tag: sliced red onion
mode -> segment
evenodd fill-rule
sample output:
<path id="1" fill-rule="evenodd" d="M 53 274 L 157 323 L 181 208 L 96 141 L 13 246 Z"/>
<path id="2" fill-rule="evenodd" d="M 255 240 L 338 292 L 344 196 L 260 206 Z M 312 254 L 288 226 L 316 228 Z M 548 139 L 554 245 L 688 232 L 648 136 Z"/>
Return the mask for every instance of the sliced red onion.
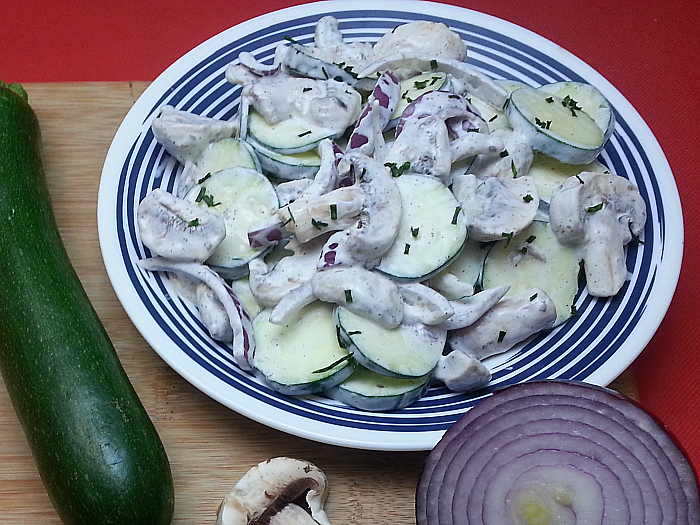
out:
<path id="1" fill-rule="evenodd" d="M 552 380 L 531 382 L 507 387 L 484 399 L 450 428 L 426 459 L 416 493 L 417 525 L 476 525 L 587 524 L 680 525 L 700 523 L 700 502 L 697 479 L 687 459 L 669 436 L 652 417 L 625 397 L 611 390 L 573 381 Z"/>

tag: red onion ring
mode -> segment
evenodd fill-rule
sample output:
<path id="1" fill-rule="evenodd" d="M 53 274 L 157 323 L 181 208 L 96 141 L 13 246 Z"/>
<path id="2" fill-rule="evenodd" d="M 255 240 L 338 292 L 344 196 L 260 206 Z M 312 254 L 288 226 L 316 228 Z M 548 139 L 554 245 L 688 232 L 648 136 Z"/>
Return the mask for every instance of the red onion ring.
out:
<path id="1" fill-rule="evenodd" d="M 551 380 L 529 382 L 503 388 L 480 402 L 450 428 L 426 459 L 416 492 L 417 525 L 572 525 L 581 523 L 607 525 L 688 525 L 700 523 L 700 498 L 696 476 L 686 457 L 661 426 L 645 411 L 625 397 L 609 389 L 572 381 Z"/>

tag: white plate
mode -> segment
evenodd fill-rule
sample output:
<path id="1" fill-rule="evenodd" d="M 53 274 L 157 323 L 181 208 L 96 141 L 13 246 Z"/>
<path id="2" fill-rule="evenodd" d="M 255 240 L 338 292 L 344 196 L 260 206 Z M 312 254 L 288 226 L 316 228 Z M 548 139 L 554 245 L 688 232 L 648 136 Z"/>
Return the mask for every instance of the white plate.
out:
<path id="1" fill-rule="evenodd" d="M 100 184 L 98 208 L 99 239 L 109 277 L 126 312 L 146 340 L 171 367 L 200 390 L 239 413 L 277 429 L 314 440 L 350 447 L 384 450 L 423 450 L 432 448 L 445 431 L 462 414 L 496 387 L 532 379 L 569 378 L 606 386 L 636 358 L 657 329 L 671 301 L 680 271 L 683 231 L 679 197 L 670 168 L 653 134 L 628 101 L 604 78 L 569 52 L 528 30 L 487 15 L 447 5 L 417 1 L 345 0 L 301 5 L 256 18 L 229 29 L 193 49 L 161 74 L 136 102 L 121 125 L 108 152 Z M 218 119 L 231 119 L 237 111 L 239 90 L 224 80 L 225 67 L 246 50 L 265 60 L 271 59 L 274 47 L 288 36 L 304 44 L 312 41 L 315 22 L 327 13 L 336 17 L 347 40 L 372 41 L 397 25 L 419 19 L 445 22 L 469 44 L 469 62 L 495 77 L 520 80 L 535 86 L 561 80 L 586 81 L 598 87 L 610 101 L 617 115 L 617 128 L 601 157 L 608 167 L 638 184 L 650 212 L 642 244 L 631 244 L 628 255 L 629 281 L 615 298 L 603 301 L 581 296 L 577 301 L 578 317 L 489 363 L 494 377 L 490 388 L 472 395 L 457 395 L 437 387 L 409 408 L 389 413 L 372 413 L 356 410 L 321 397 L 293 398 L 279 395 L 236 367 L 227 349 L 209 338 L 194 310 L 170 291 L 159 275 L 141 271 L 135 262 L 146 255 L 135 229 L 136 204 L 155 186 L 172 190 L 179 167 L 155 141 L 149 125 L 163 103 Z"/>

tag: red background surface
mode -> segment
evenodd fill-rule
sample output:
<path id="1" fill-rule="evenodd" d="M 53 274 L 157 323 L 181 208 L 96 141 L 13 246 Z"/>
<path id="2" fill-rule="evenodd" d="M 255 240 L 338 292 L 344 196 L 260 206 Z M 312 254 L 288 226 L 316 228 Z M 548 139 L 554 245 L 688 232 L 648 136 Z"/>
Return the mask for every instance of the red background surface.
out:
<path id="1" fill-rule="evenodd" d="M 675 175 L 683 207 L 685 230 L 685 251 L 678 289 L 660 329 L 633 365 L 642 405 L 661 419 L 684 448 L 696 469 L 700 469 L 700 321 L 698 314 L 698 242 L 700 198 L 699 168 L 698 105 L 700 34 L 700 2 L 696 0 L 529 0 L 455 0 L 443 2 L 488 13 L 526 27 L 561 45 L 591 65 L 616 86 L 638 110 L 659 140 Z M 258 0 L 243 3 L 230 0 L 122 0 L 118 2 L 35 0 L 3 0 L 0 21 L 0 78 L 7 82 L 54 82 L 151 80 L 189 49 L 232 25 L 275 9 L 303 3 L 286 0 Z"/>

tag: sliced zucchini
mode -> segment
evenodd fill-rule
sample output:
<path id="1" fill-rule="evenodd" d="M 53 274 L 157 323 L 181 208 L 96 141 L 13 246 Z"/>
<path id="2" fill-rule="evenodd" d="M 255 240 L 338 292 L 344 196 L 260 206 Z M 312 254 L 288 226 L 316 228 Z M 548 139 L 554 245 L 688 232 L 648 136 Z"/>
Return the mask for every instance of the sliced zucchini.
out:
<path id="1" fill-rule="evenodd" d="M 248 241 L 248 233 L 254 224 L 269 218 L 278 207 L 278 199 L 274 187 L 262 173 L 249 168 L 235 167 L 212 173 L 186 193 L 185 199 L 208 209 L 222 213 L 226 224 L 226 236 L 222 242 L 206 263 L 226 279 L 236 279 L 246 274 L 248 262 L 263 253 L 264 248 L 252 248 Z"/>
<path id="2" fill-rule="evenodd" d="M 254 147 L 258 145 L 281 154 L 295 154 L 315 149 L 319 143 L 326 138 L 336 139 L 342 134 L 327 128 L 310 126 L 303 120 L 294 118 L 285 120 L 275 124 L 270 124 L 256 111 L 251 107 L 248 111 L 246 123 L 247 132 L 246 139 Z"/>
<path id="3" fill-rule="evenodd" d="M 414 100 L 423 94 L 427 92 L 439 90 L 449 90 L 449 84 L 448 76 L 444 73 L 438 71 L 433 73 L 425 73 L 402 80 L 400 84 L 400 99 L 391 117 L 390 123 L 389 127 L 393 128 L 407 106 Z"/>
<path id="4" fill-rule="evenodd" d="M 537 187 L 539 196 L 542 201 L 549 203 L 551 196 L 552 190 L 569 178 L 585 171 L 605 173 L 609 169 L 597 160 L 588 164 L 580 165 L 566 164 L 544 154 L 537 153 L 529 170 L 527 175 L 532 176 Z"/>
<path id="5" fill-rule="evenodd" d="M 535 221 L 530 227 L 508 241 L 497 241 L 492 247 L 485 261 L 483 271 L 483 285 L 485 289 L 500 285 L 511 286 L 507 297 L 532 287 L 540 288 L 548 295 L 555 305 L 557 314 L 556 324 L 560 324 L 572 316 L 574 301 L 579 289 L 578 279 L 581 257 L 576 249 L 559 243 L 547 222 Z"/>
<path id="6" fill-rule="evenodd" d="M 540 87 L 539 89 L 563 99 L 567 97 L 570 103 L 576 104 L 596 122 L 603 133 L 605 140 L 609 138 L 614 130 L 615 122 L 615 117 L 611 105 L 601 92 L 591 84 L 579 82 L 564 81 L 545 85 Z"/>
<path id="7" fill-rule="evenodd" d="M 513 128 L 523 132 L 534 149 L 569 164 L 587 164 L 595 160 L 605 144 L 605 138 L 598 124 L 586 113 L 568 101 L 541 90 L 526 87 L 512 91 L 506 103 L 505 112 Z"/>
<path id="8" fill-rule="evenodd" d="M 351 65 L 341 64 L 329 62 L 313 54 L 314 50 L 299 44 L 291 43 L 288 47 L 281 62 L 288 71 L 295 75 L 322 80 L 333 79 L 353 86 L 357 81 L 357 74 L 358 70 Z"/>
<path id="9" fill-rule="evenodd" d="M 402 215 L 398 233 L 393 245 L 383 256 L 377 270 L 393 278 L 404 281 L 418 281 L 428 278 L 438 272 L 458 255 L 467 238 L 467 221 L 459 203 L 451 191 L 439 180 L 433 177 L 415 174 L 404 174 L 394 179 L 399 187 L 402 201 Z"/>
<path id="10" fill-rule="evenodd" d="M 271 309 L 263 309 L 253 320 L 253 326 L 256 342 L 256 348 L 252 364 L 254 373 L 275 391 L 288 395 L 303 395 L 321 392 L 338 384 L 350 376 L 354 369 L 354 363 L 348 350 L 339 346 L 333 315 L 333 306 L 329 303 L 315 301 L 302 309 L 285 325 L 270 324 L 269 318 Z"/>
<path id="11" fill-rule="evenodd" d="M 422 378 L 431 372 L 437 364 L 445 345 L 447 331 L 422 325 L 400 325 L 396 328 L 388 329 L 369 319 L 354 313 L 344 307 L 337 307 L 334 316 L 340 340 L 352 353 L 355 360 L 361 365 L 379 374 L 400 378 Z"/>
<path id="12" fill-rule="evenodd" d="M 249 144 L 239 139 L 233 138 L 227 138 L 213 142 L 205 149 L 200 157 L 195 164 L 200 171 L 205 174 L 210 173 L 233 167 L 243 167 L 260 171 L 260 164 L 254 151 Z"/>
<path id="13" fill-rule="evenodd" d="M 358 409 L 370 411 L 385 411 L 398 410 L 406 407 L 425 395 L 429 388 L 429 376 L 418 378 L 396 378 L 376 373 L 363 367 L 358 367 L 351 376 L 341 383 L 327 390 L 325 394 L 330 398 L 341 402 Z"/>
<path id="14" fill-rule="evenodd" d="M 271 177 L 282 180 L 295 180 L 305 178 L 312 178 L 319 170 L 321 163 L 321 159 L 316 149 L 313 149 L 299 153 L 293 154 L 281 154 L 267 148 L 258 143 L 254 143 L 254 148 L 257 154 L 263 172 Z"/>

